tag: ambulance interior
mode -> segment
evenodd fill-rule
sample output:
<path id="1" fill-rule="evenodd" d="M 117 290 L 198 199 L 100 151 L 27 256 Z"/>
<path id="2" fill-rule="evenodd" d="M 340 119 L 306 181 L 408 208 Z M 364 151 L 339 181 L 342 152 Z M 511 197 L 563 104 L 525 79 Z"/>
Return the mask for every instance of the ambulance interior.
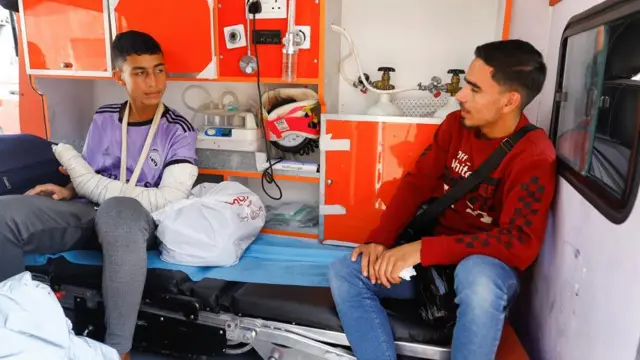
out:
<path id="1" fill-rule="evenodd" d="M 153 1 L 153 5 L 139 0 L 17 0 L 19 12 L 0 11 L 0 90 L 12 95 L 0 94 L 0 126 L 5 134 L 31 134 L 81 150 L 94 112 L 102 105 L 123 102 L 126 96 L 113 80 L 109 44 L 117 33 L 133 29 L 151 33 L 163 47 L 170 77 L 163 102 L 182 113 L 198 131 L 198 183 L 237 182 L 256 193 L 267 207 L 267 223 L 238 264 L 228 268 L 192 267 L 165 263 L 154 250 L 149 253 L 148 275 L 134 343 L 139 351 L 168 357 L 250 359 L 354 359 L 336 313 L 326 277 L 329 263 L 365 241 L 402 177 L 433 138 L 434 132 L 447 114 L 458 108 L 453 96 L 464 84 L 464 73 L 478 44 L 500 39 L 524 39 L 543 53 L 549 71 L 543 91 L 524 111 L 531 122 L 547 131 L 558 152 L 558 185 L 545 241 L 536 263 L 524 274 L 521 292 L 504 328 L 497 359 L 640 359 L 640 287 L 636 281 L 640 271 L 636 199 L 639 185 L 640 63 L 640 0 L 396 0 L 261 0 L 262 12 L 251 22 L 246 0 Z M 29 272 L 61 294 L 61 304 L 73 317 L 74 331 L 97 340 L 104 336 L 103 309 L 100 298 L 100 253 L 72 252 L 50 256 L 25 256 Z M 422 359 L 450 359 L 451 333 L 422 325 L 407 304 L 387 303 L 399 355 Z M 273 96 L 290 89 L 306 89 L 319 105 L 296 132 L 275 121 L 265 130 L 259 114 L 270 115 Z M 0 4 L 10 9 L 16 2 L 2 0 Z"/>

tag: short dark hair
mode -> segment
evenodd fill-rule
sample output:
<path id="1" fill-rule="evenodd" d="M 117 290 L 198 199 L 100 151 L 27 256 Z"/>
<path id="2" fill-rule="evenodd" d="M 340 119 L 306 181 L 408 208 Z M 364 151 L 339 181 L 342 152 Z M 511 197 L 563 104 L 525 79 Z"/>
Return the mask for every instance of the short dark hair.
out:
<path id="1" fill-rule="evenodd" d="M 131 30 L 117 34 L 111 45 L 111 51 L 112 63 L 116 68 L 120 68 L 123 63 L 127 60 L 127 56 L 132 55 L 152 55 L 163 54 L 160 44 L 150 35 L 139 31 Z"/>
<path id="2" fill-rule="evenodd" d="M 498 85 L 510 88 L 520 93 L 522 100 L 522 104 L 521 109 L 524 109 L 542 90 L 546 77 L 547 69 L 541 53 L 530 43 L 522 40 L 514 39 L 490 42 L 479 46 L 475 49 L 475 56 L 484 62 L 493 69 L 492 78 Z"/>

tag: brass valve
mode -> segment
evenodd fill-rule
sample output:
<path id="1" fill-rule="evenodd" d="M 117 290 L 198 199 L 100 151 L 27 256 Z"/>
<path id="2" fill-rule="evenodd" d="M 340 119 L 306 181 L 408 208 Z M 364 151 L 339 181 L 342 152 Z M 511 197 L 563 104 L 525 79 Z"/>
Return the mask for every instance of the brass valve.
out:
<path id="1" fill-rule="evenodd" d="M 372 85 L 375 88 L 379 90 L 394 90 L 395 86 L 391 84 L 391 78 L 390 74 L 391 72 L 395 72 L 395 69 L 391 67 L 381 67 L 377 70 L 383 72 L 381 80 L 374 81 Z"/>
<path id="2" fill-rule="evenodd" d="M 445 84 L 446 86 L 446 92 L 452 96 L 456 96 L 456 95 L 462 88 L 460 87 L 461 77 L 460 79 L 460 74 L 465 74 L 465 71 L 460 69 L 450 69 L 447 73 L 452 75 L 451 82 L 447 84 Z"/>

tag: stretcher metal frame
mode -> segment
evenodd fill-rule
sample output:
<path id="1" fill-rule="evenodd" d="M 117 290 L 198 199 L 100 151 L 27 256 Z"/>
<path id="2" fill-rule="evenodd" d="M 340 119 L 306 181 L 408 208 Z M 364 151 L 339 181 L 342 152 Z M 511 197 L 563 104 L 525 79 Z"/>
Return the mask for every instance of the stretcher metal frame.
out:
<path id="1" fill-rule="evenodd" d="M 211 342 L 211 347 L 218 349 L 218 354 L 240 354 L 254 349 L 264 360 L 287 360 L 356 359 L 350 350 L 348 341 L 344 333 L 305 326 L 244 316 L 222 311 L 216 312 L 209 309 L 195 309 L 185 310 L 185 307 L 167 306 L 168 302 L 164 304 L 155 304 L 151 301 L 145 301 L 141 305 L 138 317 L 138 326 L 152 318 L 158 323 L 174 321 L 169 327 L 184 326 L 204 326 L 217 330 L 208 333 L 208 337 L 199 337 L 201 342 Z M 98 326 L 103 325 L 96 323 L 103 321 L 102 297 L 100 291 L 72 285 L 51 284 L 49 277 L 36 271 L 32 273 L 35 279 L 53 287 L 60 296 L 61 305 L 79 319 L 74 320 L 74 329 L 78 335 L 83 335 L 101 340 L 99 336 L 92 336 Z M 396 341 L 397 354 L 423 359 L 444 360 L 450 359 L 450 348 L 418 343 Z M 94 311 L 94 322 L 79 318 L 81 312 Z M 209 359 L 208 355 L 181 354 L 190 359 Z"/>

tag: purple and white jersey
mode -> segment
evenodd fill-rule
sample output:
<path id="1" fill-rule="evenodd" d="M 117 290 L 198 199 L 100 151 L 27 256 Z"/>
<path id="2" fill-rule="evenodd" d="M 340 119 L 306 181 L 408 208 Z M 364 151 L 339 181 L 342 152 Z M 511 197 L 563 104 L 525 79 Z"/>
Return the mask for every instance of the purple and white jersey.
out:
<path id="1" fill-rule="evenodd" d="M 136 186 L 147 187 L 158 187 L 162 179 L 163 171 L 168 166 L 181 163 L 196 163 L 196 144 L 197 134 L 190 122 L 174 110 L 165 105 L 165 109 L 139 176 Z M 119 181 L 120 175 L 122 137 L 122 119 L 127 103 L 111 104 L 100 107 L 95 114 L 86 139 L 83 151 L 83 157 L 98 174 Z M 128 123 L 126 169 L 127 167 L 127 182 L 132 175 L 141 153 L 152 123 L 151 119 L 143 122 Z"/>

